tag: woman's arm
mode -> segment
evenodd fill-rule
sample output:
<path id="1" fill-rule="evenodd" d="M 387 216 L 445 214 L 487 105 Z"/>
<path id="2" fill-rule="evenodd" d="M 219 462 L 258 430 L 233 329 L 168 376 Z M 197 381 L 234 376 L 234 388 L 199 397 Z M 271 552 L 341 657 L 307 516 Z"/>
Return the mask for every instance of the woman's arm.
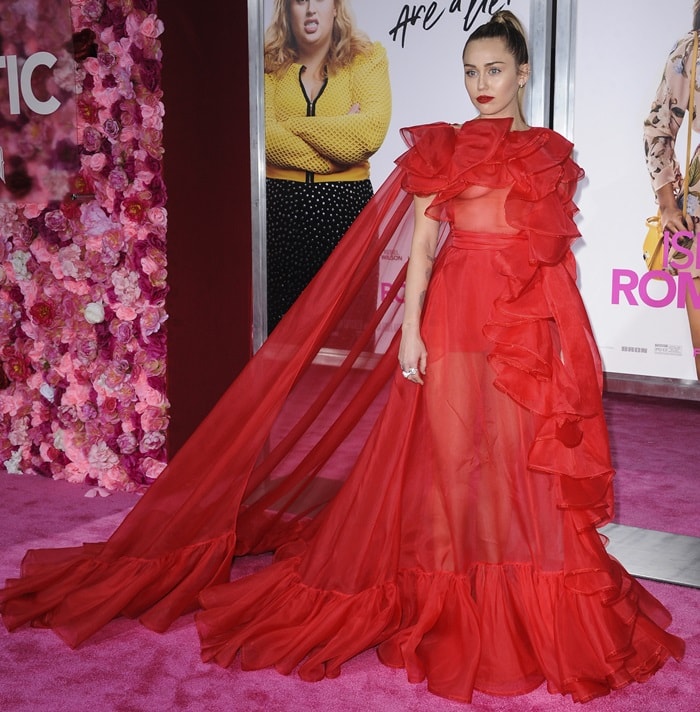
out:
<path id="1" fill-rule="evenodd" d="M 692 44 L 692 34 L 680 40 L 668 57 L 660 83 L 649 114 L 644 123 L 644 143 L 647 166 L 658 201 L 663 226 L 673 230 L 686 230 L 675 196 L 681 191 L 682 177 L 675 153 L 675 144 L 677 134 L 687 110 L 690 93 L 689 79 Z"/>
<path id="2" fill-rule="evenodd" d="M 435 196 L 420 197 L 415 195 L 414 204 L 415 224 L 413 234 L 405 288 L 404 312 L 401 341 L 399 351 L 399 362 L 402 369 L 417 368 L 418 372 L 409 379 L 423 385 L 422 376 L 426 375 L 427 361 L 427 351 L 420 334 L 420 320 L 428 284 L 431 276 L 437 243 L 439 222 L 426 216 L 425 212 Z"/>
<path id="3" fill-rule="evenodd" d="M 275 99 L 277 89 L 280 80 L 273 75 L 265 74 L 265 142 L 266 158 L 268 163 L 281 167 L 308 171 L 318 173 L 330 173 L 337 169 L 329 160 L 325 158 L 304 139 L 294 134 L 285 123 L 278 120 Z"/>
<path id="4" fill-rule="evenodd" d="M 285 127 L 329 161 L 339 166 L 353 165 L 369 159 L 380 147 L 386 135 L 391 115 L 391 92 L 386 51 L 380 43 L 375 43 L 369 54 L 356 59 L 350 71 L 350 94 L 347 98 L 347 113 L 335 116 L 293 117 L 286 122 Z"/>

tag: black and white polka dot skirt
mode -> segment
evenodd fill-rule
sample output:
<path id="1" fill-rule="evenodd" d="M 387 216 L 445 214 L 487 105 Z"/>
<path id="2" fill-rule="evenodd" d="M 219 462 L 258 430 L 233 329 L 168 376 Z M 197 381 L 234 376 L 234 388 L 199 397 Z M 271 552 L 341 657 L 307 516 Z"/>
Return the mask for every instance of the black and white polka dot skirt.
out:
<path id="1" fill-rule="evenodd" d="M 272 330 L 322 266 L 341 238 L 373 195 L 372 183 L 369 179 L 356 181 L 307 183 L 267 178 L 266 183 L 267 247 L 267 285 L 268 331 Z"/>

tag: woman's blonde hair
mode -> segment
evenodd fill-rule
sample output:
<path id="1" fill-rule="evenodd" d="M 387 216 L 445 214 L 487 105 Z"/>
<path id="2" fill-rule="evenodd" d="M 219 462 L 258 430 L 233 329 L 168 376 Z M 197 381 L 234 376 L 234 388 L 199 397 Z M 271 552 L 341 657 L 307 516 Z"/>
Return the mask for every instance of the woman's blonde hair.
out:
<path id="1" fill-rule="evenodd" d="M 334 21 L 330 46 L 326 63 L 327 73 L 332 74 L 353 62 L 356 57 L 369 51 L 371 43 L 368 37 L 356 28 L 349 4 L 349 0 L 334 0 L 336 14 Z M 273 73 L 282 71 L 298 60 L 298 49 L 291 28 L 289 8 L 291 0 L 274 0 L 272 19 L 265 33 L 264 64 L 264 73 Z"/>

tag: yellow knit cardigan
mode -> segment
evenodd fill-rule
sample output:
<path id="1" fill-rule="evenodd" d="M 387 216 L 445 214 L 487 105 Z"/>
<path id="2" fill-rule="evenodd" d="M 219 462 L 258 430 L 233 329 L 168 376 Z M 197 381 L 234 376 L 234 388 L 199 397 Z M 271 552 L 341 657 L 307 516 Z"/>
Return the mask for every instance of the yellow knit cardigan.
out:
<path id="1" fill-rule="evenodd" d="M 377 151 L 386 136 L 391 113 L 391 96 L 386 49 L 377 41 L 367 54 L 359 56 L 348 66 L 329 76 L 325 87 L 314 102 L 308 102 L 301 84 L 301 64 L 293 64 L 282 74 L 265 74 L 265 134 L 268 177 L 310 182 L 322 181 L 360 180 L 369 177 L 369 157 Z M 352 104 L 359 104 L 360 113 L 348 114 Z"/>

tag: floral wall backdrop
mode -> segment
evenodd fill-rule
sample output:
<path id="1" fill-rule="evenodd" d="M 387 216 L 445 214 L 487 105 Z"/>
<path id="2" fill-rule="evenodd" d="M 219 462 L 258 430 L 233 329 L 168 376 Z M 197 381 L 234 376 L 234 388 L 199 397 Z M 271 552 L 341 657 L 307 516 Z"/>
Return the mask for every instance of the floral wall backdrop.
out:
<path id="1" fill-rule="evenodd" d="M 65 46 L 75 61 L 77 121 L 76 146 L 62 141 L 51 160 L 55 182 L 65 181 L 65 198 L 43 204 L 21 202 L 28 189 L 21 180 L 6 183 L 14 198 L 0 203 L 0 461 L 9 473 L 32 473 L 114 489 L 134 490 L 151 482 L 164 469 L 168 405 L 165 388 L 166 209 L 162 170 L 162 93 L 160 87 L 162 22 L 156 17 L 156 0 L 69 0 L 74 39 Z M 4 52 L 11 37 L 5 22 L 19 22 L 13 13 L 0 24 Z M 41 0 L 20 0 L 17 6 L 38 7 Z"/>

